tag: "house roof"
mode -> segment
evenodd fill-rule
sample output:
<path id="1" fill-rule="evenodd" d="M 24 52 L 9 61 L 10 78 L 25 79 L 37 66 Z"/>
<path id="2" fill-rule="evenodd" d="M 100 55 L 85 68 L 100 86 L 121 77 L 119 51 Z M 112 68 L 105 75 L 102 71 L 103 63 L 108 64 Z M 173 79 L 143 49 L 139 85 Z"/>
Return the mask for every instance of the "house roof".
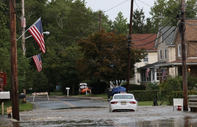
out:
<path id="1" fill-rule="evenodd" d="M 166 27 L 161 27 L 160 26 L 159 31 L 157 35 L 157 39 L 158 38 L 161 36 L 163 41 L 164 40 L 166 41 L 164 41 L 167 46 L 171 46 L 174 45 L 173 40 L 174 42 L 175 32 L 175 28 L 177 27 L 173 26 L 164 26 Z M 160 43 L 159 41 L 158 43 Z"/>
<path id="2" fill-rule="evenodd" d="M 182 66 L 182 60 L 175 60 L 177 61 L 173 61 L 169 63 L 162 63 L 154 66 L 159 67 L 169 67 L 173 66 L 171 67 L 176 66 Z M 186 61 L 186 65 L 197 65 L 197 59 L 194 59 L 190 58 L 192 59 L 187 59 Z"/>
<path id="3" fill-rule="evenodd" d="M 154 48 L 154 46 L 156 38 L 157 35 L 155 34 L 132 34 L 132 42 L 136 45 L 132 46 L 137 49 L 139 49 L 143 48 L 148 51 L 156 51 L 157 49 L 158 48 Z"/>
<path id="4" fill-rule="evenodd" d="M 164 64 L 166 64 L 166 62 L 156 62 L 154 63 L 145 65 L 145 66 L 139 68 L 142 69 L 153 68 L 157 65 Z"/>
<path id="5" fill-rule="evenodd" d="M 197 35 L 196 37 L 197 33 L 197 19 L 189 19 L 185 20 L 186 31 L 185 32 L 185 36 L 188 42 L 189 41 L 197 41 Z"/>

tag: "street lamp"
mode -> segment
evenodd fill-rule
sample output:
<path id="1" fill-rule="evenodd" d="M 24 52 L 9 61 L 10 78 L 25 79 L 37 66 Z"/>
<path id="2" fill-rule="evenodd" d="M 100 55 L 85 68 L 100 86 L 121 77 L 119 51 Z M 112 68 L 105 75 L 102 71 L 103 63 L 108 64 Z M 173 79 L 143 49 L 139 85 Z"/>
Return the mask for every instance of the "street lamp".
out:
<path id="1" fill-rule="evenodd" d="M 45 32 L 42 33 L 48 35 L 51 33 L 49 31 L 45 31 Z M 27 37 L 26 36 L 25 40 L 33 36 L 31 35 Z"/>

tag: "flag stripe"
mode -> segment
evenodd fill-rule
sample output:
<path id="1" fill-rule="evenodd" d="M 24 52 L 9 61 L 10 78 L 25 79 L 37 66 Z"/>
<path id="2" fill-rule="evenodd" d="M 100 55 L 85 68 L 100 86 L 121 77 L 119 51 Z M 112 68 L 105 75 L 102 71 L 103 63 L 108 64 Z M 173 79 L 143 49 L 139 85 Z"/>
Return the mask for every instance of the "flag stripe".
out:
<path id="1" fill-rule="evenodd" d="M 45 45 L 43 33 L 42 28 L 41 19 L 39 18 L 28 30 L 34 38 L 38 44 L 40 49 L 42 52 L 43 53 L 45 53 Z"/>
<path id="2" fill-rule="evenodd" d="M 164 80 L 164 78 L 167 73 L 164 69 L 162 75 L 162 80 Z"/>
<path id="3" fill-rule="evenodd" d="M 43 54 L 45 51 L 45 47 L 43 37 L 43 35 L 39 33 L 39 32 L 35 26 L 34 26 L 30 29 L 29 30 L 29 31 L 37 42 Z"/>
<path id="4" fill-rule="evenodd" d="M 36 67 L 39 73 L 42 69 L 42 65 L 41 58 L 40 54 L 33 56 L 33 59 L 35 63 Z"/>

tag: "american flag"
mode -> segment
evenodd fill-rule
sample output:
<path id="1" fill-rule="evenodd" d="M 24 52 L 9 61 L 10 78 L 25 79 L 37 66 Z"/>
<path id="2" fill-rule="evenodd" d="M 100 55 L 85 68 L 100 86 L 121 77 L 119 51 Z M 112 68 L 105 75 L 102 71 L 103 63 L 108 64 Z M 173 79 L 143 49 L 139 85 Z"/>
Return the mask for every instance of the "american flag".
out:
<path id="1" fill-rule="evenodd" d="M 34 55 L 33 58 L 34 61 L 38 71 L 39 73 L 42 69 L 42 65 L 41 56 L 39 53 L 38 55 Z"/>
<path id="2" fill-rule="evenodd" d="M 162 70 L 162 80 L 164 80 L 164 78 L 167 73 L 163 68 Z"/>
<path id="3" fill-rule="evenodd" d="M 40 50 L 43 52 L 41 53 L 45 53 L 45 45 L 43 33 L 41 19 L 40 17 L 28 30 L 34 38 L 38 44 L 40 48 Z"/>
<path id="4" fill-rule="evenodd" d="M 149 77 L 148 72 L 149 74 L 150 69 L 148 67 L 146 71 L 146 76 Z"/>

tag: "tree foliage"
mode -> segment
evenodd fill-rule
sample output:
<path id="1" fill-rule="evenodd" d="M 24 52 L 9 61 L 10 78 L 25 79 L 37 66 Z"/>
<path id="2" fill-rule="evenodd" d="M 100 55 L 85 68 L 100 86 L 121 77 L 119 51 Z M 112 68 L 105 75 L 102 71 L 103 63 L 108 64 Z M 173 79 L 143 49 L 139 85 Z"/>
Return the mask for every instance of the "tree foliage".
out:
<path id="1" fill-rule="evenodd" d="M 180 10 L 180 1 L 174 0 L 157 0 L 154 2 L 154 6 L 151 9 L 150 13 L 152 16 L 152 21 L 155 27 L 157 28 L 164 25 L 170 21 L 171 21 L 169 25 L 173 25 L 177 23 L 176 17 L 178 16 L 176 15 L 181 15 Z M 195 18 L 196 16 L 196 12 L 194 11 L 196 8 L 196 6 L 193 6 L 196 4 L 196 0 L 187 0 L 186 3 L 186 5 L 189 5 L 184 7 L 186 7 L 186 17 L 189 18 Z"/>
<path id="2" fill-rule="evenodd" d="M 119 12 L 112 25 L 112 31 L 110 32 L 116 31 L 116 34 L 128 34 L 128 27 L 127 18 L 124 18 L 123 13 L 121 12 Z"/>
<path id="3" fill-rule="evenodd" d="M 96 79 L 98 78 L 107 81 L 121 81 L 126 79 L 127 71 L 127 56 L 128 58 L 127 51 L 128 51 L 127 46 L 127 40 L 126 35 L 123 34 L 117 35 L 116 34 L 111 32 L 107 32 L 104 30 L 100 31 L 102 32 L 97 32 L 93 34 L 89 35 L 89 37 L 85 39 L 80 39 L 78 43 L 80 47 L 80 51 L 84 54 L 83 58 L 82 58 L 77 61 L 77 65 L 76 67 L 79 73 L 79 78 L 84 79 L 90 79 L 94 78 Z M 132 49 L 131 52 L 131 68 L 135 67 L 134 66 L 134 63 L 140 61 L 141 57 L 143 56 L 141 51 L 136 50 Z M 133 76 L 133 70 L 130 75 Z"/>

